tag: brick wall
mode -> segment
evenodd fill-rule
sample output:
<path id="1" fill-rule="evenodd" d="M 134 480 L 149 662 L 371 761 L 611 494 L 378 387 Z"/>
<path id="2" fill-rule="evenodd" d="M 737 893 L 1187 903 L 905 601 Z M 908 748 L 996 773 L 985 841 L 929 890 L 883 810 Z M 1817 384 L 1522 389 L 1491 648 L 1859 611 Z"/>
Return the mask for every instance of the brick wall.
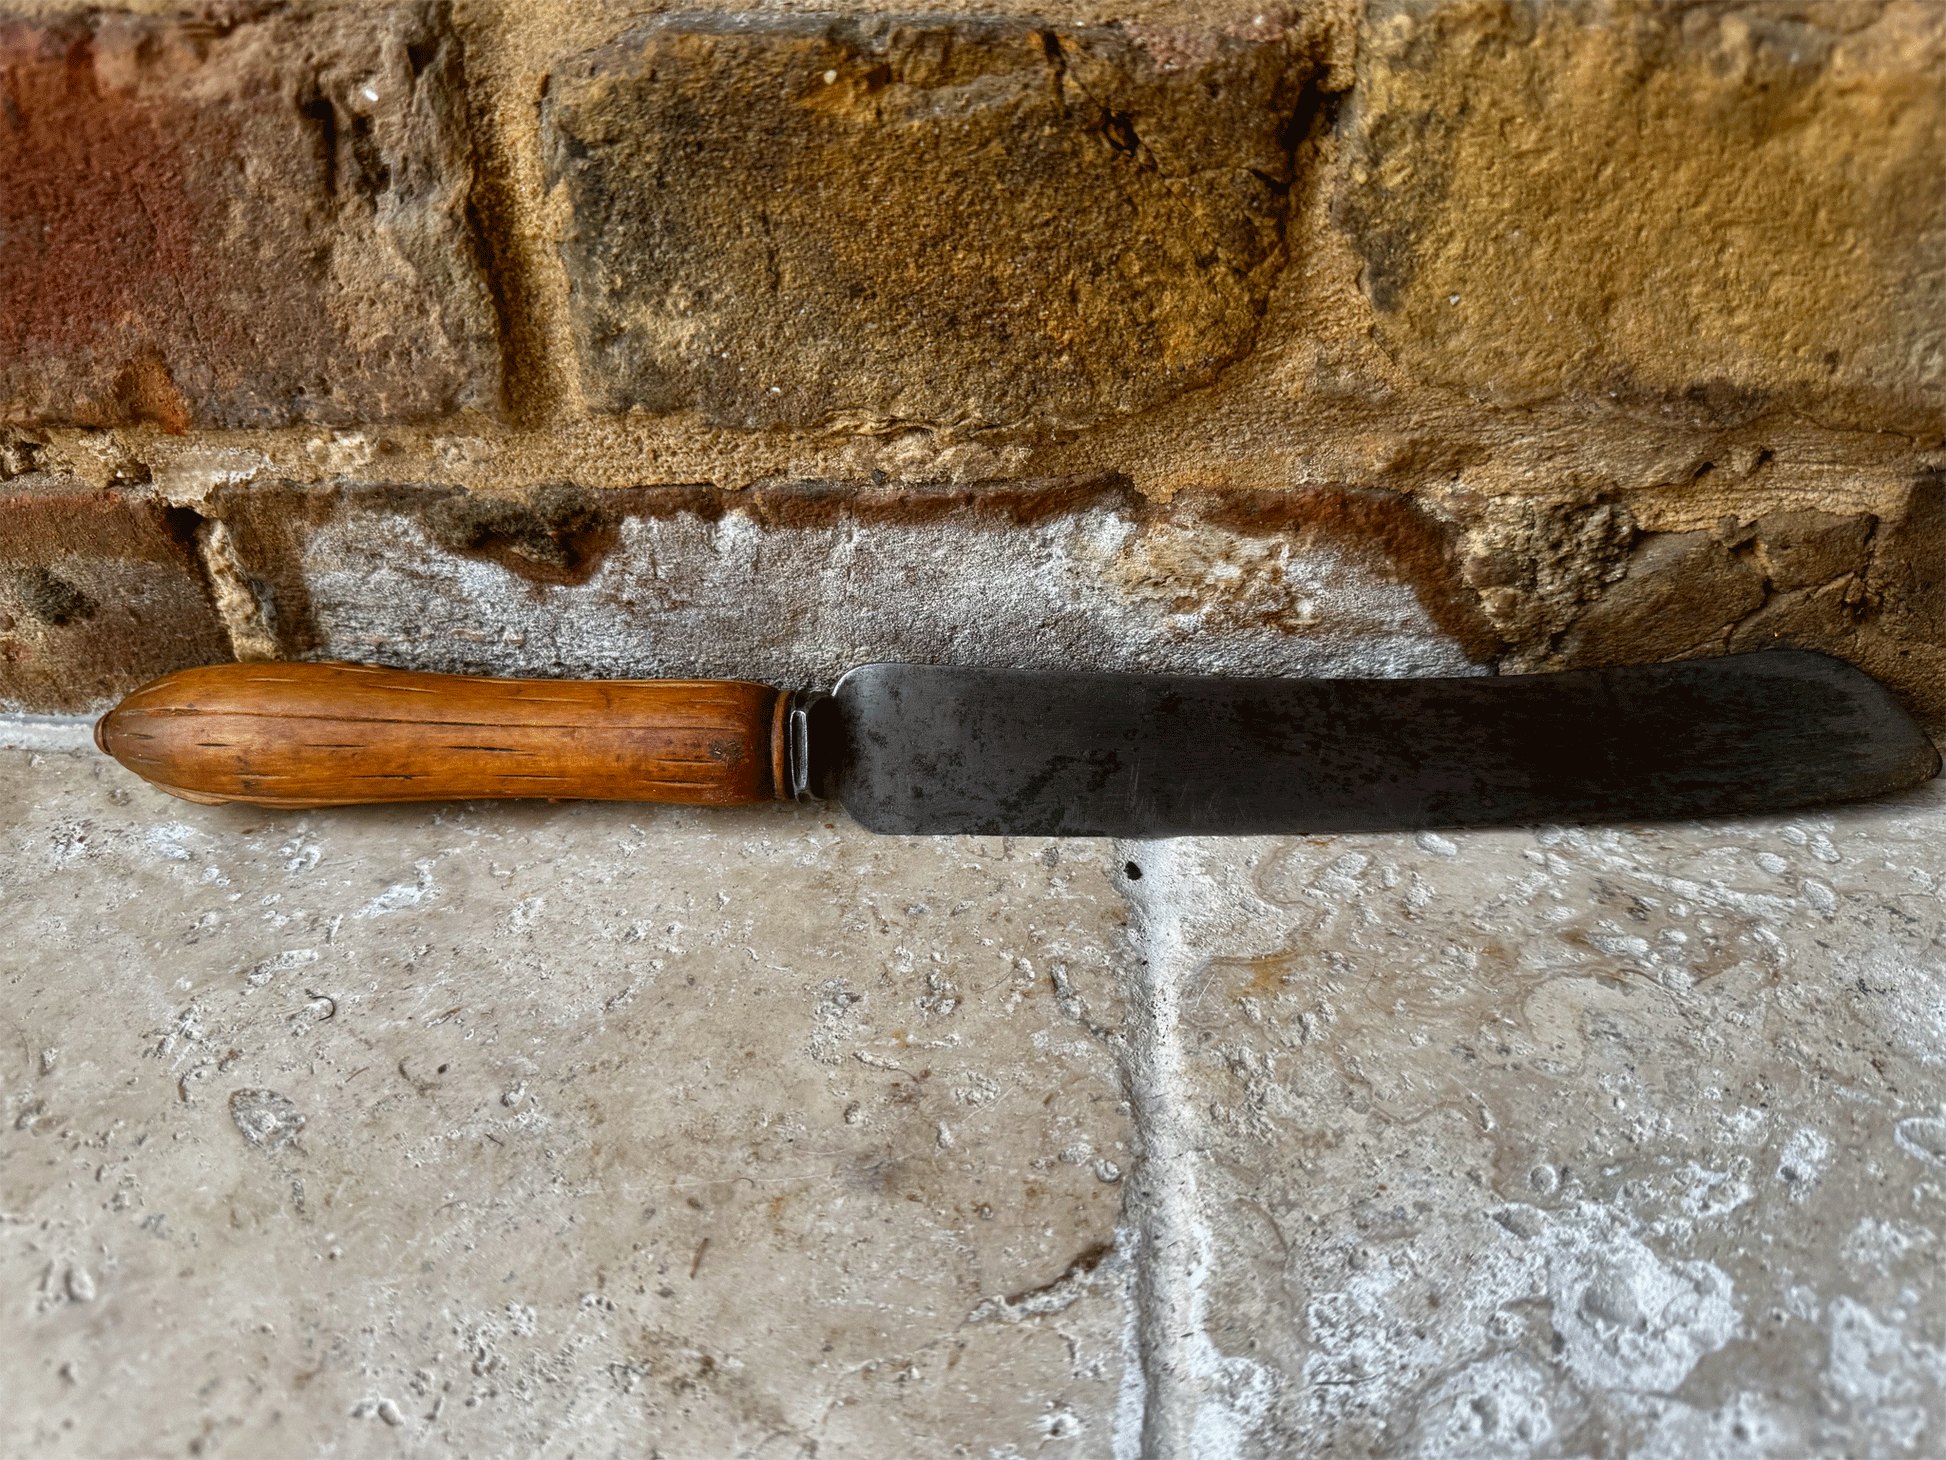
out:
<path id="1" fill-rule="evenodd" d="M 0 28 L 0 702 L 27 711 L 90 711 L 174 664 L 302 655 L 517 673 L 731 674 L 815 682 L 865 658 L 1351 673 L 1533 669 L 1799 643 L 1841 654 L 1886 679 L 1935 725 L 1946 719 L 1946 11 L 1930 0 L 1666 4 L 1347 0 L 1285 8 L 1139 3 L 811 12 L 477 0 L 459 4 L 11 6 Z"/>

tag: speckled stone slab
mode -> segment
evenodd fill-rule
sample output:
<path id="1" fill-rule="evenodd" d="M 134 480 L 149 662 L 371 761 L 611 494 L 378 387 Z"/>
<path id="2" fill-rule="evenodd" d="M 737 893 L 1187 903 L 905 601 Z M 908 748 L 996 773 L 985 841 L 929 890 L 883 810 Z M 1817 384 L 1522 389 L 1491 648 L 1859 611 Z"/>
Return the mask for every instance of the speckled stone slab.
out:
<path id="1" fill-rule="evenodd" d="M 1159 1453 L 1456 1457 L 1920 1455 L 1946 1445 L 1946 793 L 1937 785 L 1892 801 L 1819 815 L 1649 826 L 1128 846 L 1151 964 L 1141 1106 L 1154 1156 L 1141 1178 L 1151 1232 L 1151 1415 Z"/>
<path id="2" fill-rule="evenodd" d="M 9 1035 L 0 1091 L 0 1276 L 15 1305 L 0 1353 L 20 1400 L 0 1414 L 5 1454 L 538 1453 L 1154 1456 L 1759 1457 L 1929 1455 L 1946 1433 L 1946 791 L 1811 816 L 1631 827 L 1161 844 L 874 839 L 797 807 L 723 813 L 549 805 L 276 814 L 171 803 L 73 745 L 75 724 L 11 721 L 0 779 L 0 965 Z"/>
<path id="3" fill-rule="evenodd" d="M 7 1030 L 0 1170 L 4 1454 L 428 1454 L 1107 1455 L 1124 1382 L 1127 1270 L 1115 1237 L 1132 1140 L 1115 1058 L 1126 904 L 1108 879 L 1106 844 L 882 839 L 796 806 L 727 814 L 548 804 L 280 813 L 173 802 L 92 752 L 0 751 L 0 974 Z"/>

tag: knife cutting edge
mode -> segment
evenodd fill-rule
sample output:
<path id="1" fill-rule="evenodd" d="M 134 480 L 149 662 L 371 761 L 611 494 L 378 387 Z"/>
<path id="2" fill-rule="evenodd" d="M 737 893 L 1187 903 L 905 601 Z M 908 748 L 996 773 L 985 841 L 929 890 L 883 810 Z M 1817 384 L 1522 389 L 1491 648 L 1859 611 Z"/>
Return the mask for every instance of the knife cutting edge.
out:
<path id="1" fill-rule="evenodd" d="M 1151 836 L 1293 834 L 1759 813 L 1865 798 L 1909 787 L 1938 773 L 1940 754 L 1883 686 L 1843 661 L 1807 651 L 1770 650 L 1725 658 L 1499 677 L 1347 680 L 1082 673 L 871 664 L 850 671 L 827 696 L 738 681 L 575 681 L 476 678 L 337 663 L 237 663 L 180 671 L 135 691 L 96 725 L 97 745 L 159 788 L 192 801 L 294 807 L 453 799 L 535 797 L 724 805 L 827 796 L 875 833 Z"/>

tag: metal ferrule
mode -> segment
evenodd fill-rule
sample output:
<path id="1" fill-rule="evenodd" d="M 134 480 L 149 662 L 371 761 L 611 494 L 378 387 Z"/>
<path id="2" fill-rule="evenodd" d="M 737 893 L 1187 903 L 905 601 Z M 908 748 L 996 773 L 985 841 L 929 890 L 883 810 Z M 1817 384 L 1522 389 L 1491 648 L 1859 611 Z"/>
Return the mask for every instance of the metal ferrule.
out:
<path id="1" fill-rule="evenodd" d="M 827 766 L 823 742 L 827 737 L 820 733 L 835 707 L 832 695 L 817 691 L 804 690 L 793 693 L 787 716 L 787 798 L 801 800 L 824 798 Z"/>

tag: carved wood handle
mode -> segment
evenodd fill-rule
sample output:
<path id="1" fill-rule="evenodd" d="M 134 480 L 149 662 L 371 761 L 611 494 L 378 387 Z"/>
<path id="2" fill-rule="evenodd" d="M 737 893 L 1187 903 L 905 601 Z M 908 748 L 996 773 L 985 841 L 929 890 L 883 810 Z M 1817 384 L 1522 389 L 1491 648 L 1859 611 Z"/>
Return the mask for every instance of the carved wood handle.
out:
<path id="1" fill-rule="evenodd" d="M 739 681 L 565 681 L 476 678 L 337 663 L 233 663 L 181 671 L 134 691 L 96 725 L 96 744 L 131 770 L 173 795 L 208 804 L 241 801 L 274 808 L 443 799 L 542 797 L 722 805 L 761 802 L 783 794 L 784 718 L 790 696 L 769 686 Z"/>

